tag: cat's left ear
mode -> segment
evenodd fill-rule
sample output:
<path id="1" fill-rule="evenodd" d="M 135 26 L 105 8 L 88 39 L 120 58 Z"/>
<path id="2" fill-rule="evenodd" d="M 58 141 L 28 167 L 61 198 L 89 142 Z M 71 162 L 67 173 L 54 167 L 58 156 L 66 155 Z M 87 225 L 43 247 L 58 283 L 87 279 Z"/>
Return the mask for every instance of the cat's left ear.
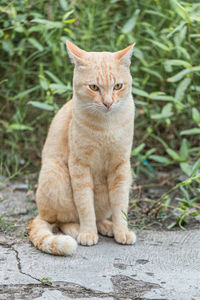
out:
<path id="1" fill-rule="evenodd" d="M 126 48 L 117 52 L 115 52 L 115 54 L 117 58 L 120 62 L 121 63 L 128 67 L 130 66 L 131 62 L 131 58 L 133 50 L 133 48 L 135 45 L 135 43 L 132 44 Z"/>
<path id="2" fill-rule="evenodd" d="M 70 58 L 73 64 L 74 63 L 76 65 L 82 65 L 86 64 L 84 62 L 84 56 L 86 52 L 86 51 L 83 50 L 78 47 L 74 44 L 68 40 L 67 39 L 66 44 L 68 53 Z"/>

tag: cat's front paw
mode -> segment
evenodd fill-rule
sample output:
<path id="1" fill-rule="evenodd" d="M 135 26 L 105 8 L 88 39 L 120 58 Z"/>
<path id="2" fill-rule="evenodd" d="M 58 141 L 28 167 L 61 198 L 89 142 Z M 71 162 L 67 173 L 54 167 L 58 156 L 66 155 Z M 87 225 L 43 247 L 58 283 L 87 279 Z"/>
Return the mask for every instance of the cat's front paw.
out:
<path id="1" fill-rule="evenodd" d="M 94 233 L 80 233 L 77 238 L 77 242 L 82 245 L 87 246 L 89 246 L 97 244 L 98 240 L 98 235 Z"/>
<path id="2" fill-rule="evenodd" d="M 118 231 L 114 233 L 114 235 L 115 241 L 121 244 L 129 244 L 127 245 L 134 244 L 136 241 L 136 236 L 134 232 L 130 231 L 124 232 Z"/>

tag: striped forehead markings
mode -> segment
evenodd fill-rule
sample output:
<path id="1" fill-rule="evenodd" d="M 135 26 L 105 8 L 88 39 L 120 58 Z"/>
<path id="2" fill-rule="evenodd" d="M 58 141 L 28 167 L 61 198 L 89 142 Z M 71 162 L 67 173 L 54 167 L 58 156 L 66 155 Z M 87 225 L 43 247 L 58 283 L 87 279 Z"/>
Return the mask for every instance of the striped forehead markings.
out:
<path id="1" fill-rule="evenodd" d="M 112 74 L 112 69 L 111 65 L 107 64 L 103 61 L 99 64 L 101 65 L 96 65 L 96 68 L 98 72 L 98 75 L 96 79 L 97 83 L 100 84 L 108 85 L 111 81 L 114 83 L 115 83 L 116 79 L 113 73 Z"/>

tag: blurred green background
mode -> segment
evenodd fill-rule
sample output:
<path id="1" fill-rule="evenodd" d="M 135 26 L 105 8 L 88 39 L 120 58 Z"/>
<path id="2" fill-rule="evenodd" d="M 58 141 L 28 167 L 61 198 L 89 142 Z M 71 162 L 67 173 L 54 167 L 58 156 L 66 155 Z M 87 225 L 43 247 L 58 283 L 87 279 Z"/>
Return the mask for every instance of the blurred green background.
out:
<path id="1" fill-rule="evenodd" d="M 190 179 L 190 183 L 196 178 L 200 164 L 200 1 L 128 0 L 121 1 L 113 0 L 96 1 L 38 0 L 17 0 L 13 1 L 1 0 L 0 7 L 0 116 L 0 170 L 2 174 L 11 178 L 17 175 L 39 171 L 41 151 L 50 121 L 55 113 L 72 95 L 72 77 L 73 69 L 66 52 L 65 42 L 68 38 L 86 51 L 117 51 L 136 41 L 132 60 L 131 71 L 133 78 L 133 93 L 137 109 L 136 113 L 134 149 L 132 153 L 134 166 L 133 171 L 136 178 L 142 174 L 150 178 L 155 178 L 157 170 L 171 170 L 175 168 Z"/>

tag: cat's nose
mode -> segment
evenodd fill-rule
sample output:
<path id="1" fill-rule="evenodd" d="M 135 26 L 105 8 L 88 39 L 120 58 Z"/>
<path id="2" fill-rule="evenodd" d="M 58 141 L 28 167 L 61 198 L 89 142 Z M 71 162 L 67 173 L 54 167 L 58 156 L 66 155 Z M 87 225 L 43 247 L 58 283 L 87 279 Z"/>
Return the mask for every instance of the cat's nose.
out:
<path id="1" fill-rule="evenodd" d="M 107 108 L 108 110 L 110 108 L 113 103 L 113 102 L 108 101 L 104 101 L 103 103 Z"/>

